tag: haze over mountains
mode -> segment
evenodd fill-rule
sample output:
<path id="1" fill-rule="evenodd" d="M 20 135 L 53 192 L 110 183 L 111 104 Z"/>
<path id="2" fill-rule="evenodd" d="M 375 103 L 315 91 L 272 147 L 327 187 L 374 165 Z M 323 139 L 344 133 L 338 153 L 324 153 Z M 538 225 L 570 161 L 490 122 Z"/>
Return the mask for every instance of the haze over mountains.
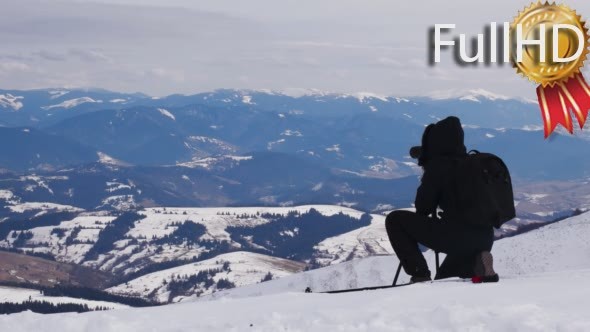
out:
<path id="1" fill-rule="evenodd" d="M 537 105 L 526 101 L 515 100 L 478 90 L 459 97 L 446 99 L 385 97 L 367 93 L 354 95 L 322 94 L 318 93 L 294 97 L 272 92 L 224 90 L 190 96 L 175 95 L 159 98 L 152 98 L 139 94 L 122 94 L 99 90 L 49 90 L 15 91 L 0 90 L 0 123 L 6 127 L 24 128 L 21 132 L 2 128 L 2 139 L 19 141 L 21 146 L 30 146 L 32 150 L 3 146 L 4 153 L 13 153 L 0 165 L 13 170 L 46 169 L 97 161 L 98 152 L 134 165 L 169 166 L 221 155 L 243 155 L 259 151 L 282 152 L 329 167 L 373 177 L 397 178 L 415 173 L 406 157 L 408 146 L 418 144 L 424 125 L 450 115 L 459 116 L 465 125 L 467 146 L 503 154 L 518 176 L 538 179 L 571 178 L 585 175 L 581 168 L 555 165 L 575 153 L 582 158 L 587 145 L 579 139 L 554 135 L 550 143 L 538 139 L 541 122 Z M 62 155 L 41 149 L 67 147 Z M 529 159 L 517 158 L 526 150 Z"/>
<path id="2" fill-rule="evenodd" d="M 0 177 L 5 187 L 26 201 L 44 201 L 93 209 L 106 206 L 116 207 L 122 199 L 134 206 L 218 206 L 328 204 L 343 204 L 371 211 L 384 207 L 403 207 L 411 205 L 420 170 L 408 156 L 408 148 L 419 143 L 424 126 L 448 115 L 458 115 L 464 123 L 468 148 L 496 153 L 505 159 L 519 188 L 525 184 L 552 181 L 574 181 L 588 177 L 590 158 L 587 136 L 554 135 L 543 141 L 537 105 L 525 100 L 511 99 L 482 90 L 474 90 L 461 94 L 411 98 L 389 97 L 366 93 L 347 95 L 308 91 L 295 96 L 269 91 L 222 90 L 189 96 L 177 95 L 155 98 L 140 94 L 124 94 L 101 90 L 76 90 L 52 89 L 26 91 L 0 90 L 0 137 L 4 143 L 0 145 L 0 167 L 6 170 Z M 108 181 L 126 185 L 109 189 Z"/>

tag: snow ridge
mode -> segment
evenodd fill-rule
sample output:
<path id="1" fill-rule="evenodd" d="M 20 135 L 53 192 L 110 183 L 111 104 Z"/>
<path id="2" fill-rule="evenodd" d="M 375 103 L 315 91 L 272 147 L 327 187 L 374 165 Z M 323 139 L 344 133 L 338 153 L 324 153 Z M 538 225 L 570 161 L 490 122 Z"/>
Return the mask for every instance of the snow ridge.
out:
<path id="1" fill-rule="evenodd" d="M 427 96 L 435 100 L 440 100 L 457 99 L 465 101 L 470 101 L 479 103 L 483 100 L 495 101 L 498 100 L 508 100 L 512 98 L 499 94 L 494 93 L 480 88 L 481 89 L 459 90 L 453 90 L 437 91 Z"/>
<path id="2" fill-rule="evenodd" d="M 25 98 L 21 96 L 14 96 L 10 94 L 0 94 L 0 105 L 4 108 L 9 108 L 13 110 L 13 111 L 17 111 L 21 109 L 24 106 L 21 100 Z"/>
<path id="3" fill-rule="evenodd" d="M 80 105 L 86 103 L 102 103 L 102 100 L 95 100 L 89 97 L 80 97 L 82 98 L 70 99 L 72 100 L 67 100 L 59 104 L 41 107 L 43 108 L 41 109 L 48 110 L 55 108 L 60 108 L 69 109 Z"/>
<path id="4" fill-rule="evenodd" d="M 163 115 L 175 121 L 176 119 L 174 115 L 167 110 L 162 108 L 158 108 L 158 111 Z"/>

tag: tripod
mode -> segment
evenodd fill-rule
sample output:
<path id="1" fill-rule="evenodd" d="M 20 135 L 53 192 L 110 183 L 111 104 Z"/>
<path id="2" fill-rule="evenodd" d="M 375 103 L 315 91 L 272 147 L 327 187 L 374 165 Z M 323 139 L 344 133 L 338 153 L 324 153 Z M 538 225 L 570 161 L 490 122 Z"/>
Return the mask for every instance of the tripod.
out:
<path id="1" fill-rule="evenodd" d="M 397 284 L 397 283 L 402 267 L 402 265 L 401 260 L 400 260 L 392 285 L 394 288 Z M 436 274 L 438 274 L 439 266 L 439 252 L 435 252 L 436 271 Z"/>
<path id="2" fill-rule="evenodd" d="M 411 285 L 411 283 L 397 284 L 397 283 L 402 266 L 400 261 L 392 285 L 380 286 L 367 287 L 350 289 L 339 290 L 327 291 L 321 293 L 331 294 L 344 293 L 361 291 L 372 290 L 384 289 L 404 286 Z M 439 253 L 435 251 L 436 257 L 436 272 L 438 275 L 439 265 Z M 311 287 L 307 287 L 305 291 L 307 293 L 312 293 Z"/>

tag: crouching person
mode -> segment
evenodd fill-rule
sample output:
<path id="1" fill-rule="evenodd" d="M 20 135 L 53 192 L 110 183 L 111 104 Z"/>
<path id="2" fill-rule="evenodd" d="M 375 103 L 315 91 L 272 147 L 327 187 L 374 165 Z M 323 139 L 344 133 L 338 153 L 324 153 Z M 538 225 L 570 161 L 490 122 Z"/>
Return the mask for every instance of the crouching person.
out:
<path id="1" fill-rule="evenodd" d="M 473 282 L 496 282 L 500 279 L 493 268 L 493 259 L 491 251 L 494 240 L 494 230 L 515 216 L 511 179 L 507 168 L 500 158 L 491 154 L 475 152 L 467 153 L 464 143 L 464 134 L 459 118 L 449 117 L 434 124 L 427 126 L 422 137 L 422 146 L 412 148 L 410 155 L 417 159 L 424 172 L 416 194 L 415 205 L 416 212 L 401 210 L 391 212 L 386 219 L 386 229 L 390 242 L 406 273 L 411 276 L 411 282 L 431 281 L 431 273 L 418 244 L 421 244 L 437 252 L 445 253 L 446 257 L 434 279 L 440 279 L 452 277 L 472 278 Z"/>

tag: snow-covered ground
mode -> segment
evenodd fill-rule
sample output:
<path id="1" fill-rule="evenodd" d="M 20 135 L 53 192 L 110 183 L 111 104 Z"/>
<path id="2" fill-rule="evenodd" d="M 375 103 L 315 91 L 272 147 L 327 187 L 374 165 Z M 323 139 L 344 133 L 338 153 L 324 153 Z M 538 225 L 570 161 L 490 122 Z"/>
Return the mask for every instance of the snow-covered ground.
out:
<path id="1" fill-rule="evenodd" d="M 414 285 L 409 287 L 376 291 L 333 295 L 325 294 L 286 293 L 239 299 L 226 299 L 218 301 L 174 304 L 161 307 L 75 314 L 40 315 L 27 312 L 0 317 L 2 327 L 10 331 L 246 331 L 584 331 L 590 330 L 590 317 L 587 312 L 590 305 L 590 287 L 587 281 L 590 276 L 590 270 L 582 270 L 575 273 L 565 272 L 505 279 L 501 283 L 478 285 L 453 281 Z"/>
<path id="2" fill-rule="evenodd" d="M 115 331 L 130 330 L 179 331 L 186 330 L 201 331 L 411 331 L 590 331 L 590 283 L 590 214 L 586 213 L 519 236 L 497 241 L 493 250 L 497 271 L 501 276 L 501 282 L 493 284 L 474 284 L 456 279 L 452 279 L 392 289 L 342 294 L 304 294 L 303 289 L 308 286 L 317 291 L 331 289 L 390 283 L 397 263 L 395 256 L 380 256 L 356 260 L 259 284 L 217 293 L 209 297 L 161 307 L 75 314 L 43 315 L 24 313 L 0 317 L 0 325 L 10 331 L 51 331 L 56 329 L 68 331 Z M 429 253 L 430 266 L 433 255 Z"/>

